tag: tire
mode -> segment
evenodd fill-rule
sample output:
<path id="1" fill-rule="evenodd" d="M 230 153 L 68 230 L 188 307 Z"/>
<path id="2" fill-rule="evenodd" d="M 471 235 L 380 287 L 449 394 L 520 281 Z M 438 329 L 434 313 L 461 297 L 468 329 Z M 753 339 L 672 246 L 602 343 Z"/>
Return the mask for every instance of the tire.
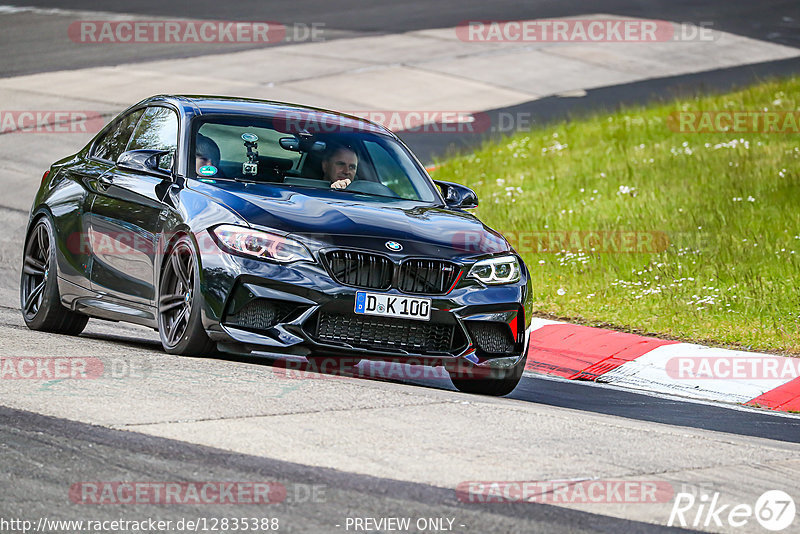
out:
<path id="1" fill-rule="evenodd" d="M 56 254 L 54 225 L 47 215 L 41 217 L 35 222 L 26 238 L 20 284 L 20 298 L 21 310 L 26 326 L 32 330 L 71 335 L 79 335 L 87 324 L 89 317 L 65 308 L 61 303 L 57 279 L 58 275 Z"/>
<path id="2" fill-rule="evenodd" d="M 465 368 L 463 363 L 459 369 L 448 369 L 451 381 L 458 390 L 465 393 L 493 396 L 504 396 L 511 393 L 515 389 L 522 377 L 527 359 L 526 355 L 511 369 L 492 369 L 480 368 L 470 365 Z"/>
<path id="3" fill-rule="evenodd" d="M 189 356 L 198 356 L 216 353 L 216 344 L 210 340 L 202 325 L 201 310 L 203 299 L 200 287 L 199 264 L 192 240 L 187 236 L 182 236 L 173 245 L 166 256 L 160 279 L 158 301 L 158 321 L 159 333 L 163 348 L 168 353 Z"/>

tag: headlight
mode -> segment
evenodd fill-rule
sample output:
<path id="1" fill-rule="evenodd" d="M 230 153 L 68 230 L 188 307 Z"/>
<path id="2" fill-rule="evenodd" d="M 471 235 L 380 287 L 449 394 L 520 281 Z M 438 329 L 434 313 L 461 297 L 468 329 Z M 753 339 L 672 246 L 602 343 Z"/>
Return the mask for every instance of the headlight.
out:
<path id="1" fill-rule="evenodd" d="M 230 225 L 222 225 L 210 230 L 211 233 L 222 247 L 230 252 L 262 259 L 270 260 L 282 263 L 288 263 L 298 261 L 315 261 L 309 251 L 300 243 L 291 239 L 266 232 Z"/>
<path id="2" fill-rule="evenodd" d="M 472 266 L 467 277 L 475 279 L 486 284 L 493 285 L 507 284 L 516 282 L 520 280 L 520 267 L 517 258 L 513 256 L 504 256 L 479 261 Z"/>

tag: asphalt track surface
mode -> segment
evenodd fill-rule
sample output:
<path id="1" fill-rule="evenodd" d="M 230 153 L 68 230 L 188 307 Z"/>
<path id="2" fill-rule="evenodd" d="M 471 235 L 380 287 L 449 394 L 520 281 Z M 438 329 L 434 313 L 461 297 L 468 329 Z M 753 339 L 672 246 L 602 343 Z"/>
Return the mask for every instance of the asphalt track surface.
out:
<path id="1" fill-rule="evenodd" d="M 792 0 L 776 0 L 765 2 L 715 0 L 701 3 L 691 0 L 614 0 L 598 3 L 591 0 L 564 2 L 548 0 L 498 0 L 490 2 L 479 0 L 420 0 L 399 2 L 390 0 L 361 1 L 351 0 L 332 2 L 321 0 L 292 1 L 288 0 L 266 2 L 259 0 L 220 2 L 212 0 L 145 1 L 113 2 L 40 0 L 32 2 L 23 0 L 8 3 L 18 6 L 71 10 L 101 11 L 160 17 L 174 17 L 213 20 L 270 20 L 289 25 L 295 23 L 309 24 L 322 23 L 330 33 L 328 37 L 392 33 L 431 28 L 451 27 L 467 20 L 509 20 L 565 17 L 598 12 L 616 15 L 697 23 L 712 22 L 715 29 L 792 46 L 800 46 L 800 4 Z M 65 47 L 63 41 L 64 26 L 58 16 L 29 13 L 17 15 L 20 20 L 0 33 L 0 50 L 16 45 L 17 53 L 0 56 L 0 75 L 6 76 L 136 61 L 182 57 L 234 50 L 228 46 L 164 47 L 150 45 L 134 46 L 97 46 L 77 44 Z M 75 20 L 88 18 L 76 15 Z"/>
<path id="2" fill-rule="evenodd" d="M 154 514 L 153 506 L 139 505 L 109 507 L 74 504 L 65 499 L 64 473 L 66 468 L 73 480 L 91 481 L 112 480 L 226 481 L 237 480 L 265 480 L 286 487 L 286 502 L 256 506 L 245 504 L 216 506 L 214 512 L 217 517 L 276 517 L 280 519 L 281 532 L 343 532 L 347 517 L 375 517 L 452 518 L 457 531 L 471 532 L 640 533 L 675 531 L 666 527 L 613 518 L 541 504 L 513 504 L 477 505 L 460 502 L 454 491 L 418 484 L 382 479 L 226 452 L 200 446 L 128 432 L 123 432 L 0 407 L 0 441 L 4 455 L 17 450 L 15 462 L 5 462 L 0 482 L 15 491 L 4 491 L 0 499 L 0 507 L 5 515 L 28 518 L 69 519 L 79 516 L 93 521 L 152 517 L 176 522 L 182 518 L 208 517 L 207 505 L 164 506 Z M 313 486 L 325 488 L 315 494 Z"/>
<path id="3" fill-rule="evenodd" d="M 288 532 L 344 532 L 339 526 L 345 517 L 368 516 L 455 517 L 467 532 L 660 532 L 665 527 L 542 504 L 513 504 L 472 507 L 458 501 L 452 489 L 302 464 L 220 450 L 215 448 L 0 407 L 0 516 L 105 519 L 157 516 L 162 519 L 202 516 L 252 516 L 246 505 L 216 508 L 211 512 L 202 506 L 160 507 L 141 505 L 118 507 L 86 507 L 69 503 L 65 489 L 75 480 L 273 480 L 292 488 L 314 484 L 326 487 L 324 502 L 290 502 L 273 506 Z M 525 2 L 511 1 L 369 2 L 246 2 L 222 3 L 206 0 L 173 2 L 153 1 L 101 6 L 89 1 L 13 2 L 17 6 L 126 13 L 152 17 L 187 17 L 214 20 L 273 20 L 285 23 L 325 23 L 329 39 L 451 26 L 468 19 L 518 19 L 560 17 L 600 11 L 596 2 Z M 795 443 L 800 442 L 800 418 L 632 392 L 593 385 L 525 376 L 516 391 L 502 402 L 556 407 L 634 421 L 643 421 L 687 429 Z M 0 50 L 15 52 L 0 54 L 0 76 L 234 51 L 230 46 L 166 47 L 63 46 L 63 18 L 81 19 L 81 15 L 35 11 L 16 13 L 14 23 L 0 31 Z M 723 90 L 761 78 L 800 71 L 800 61 L 790 60 L 591 90 L 581 99 L 552 97 L 488 113 L 529 112 L 541 122 L 704 90 Z M 800 3 L 795 1 L 755 2 L 712 1 L 700 6 L 691 1 L 605 2 L 602 13 L 700 23 L 712 20 L 716 29 L 792 46 L 800 46 Z M 114 351 L 131 350 L 159 351 L 153 335 L 142 335 L 142 330 L 92 321 L 83 338 Z M 478 144 L 484 137 L 462 137 L 404 138 L 427 160 Z M 406 386 L 460 399 L 464 397 L 443 381 L 409 380 L 384 382 L 381 387 Z M 0 325 L 19 339 L 37 341 L 37 334 L 28 332 L 8 307 L 0 312 Z M 271 359 L 231 358 L 235 362 L 271 368 Z M 16 224 L 27 215 L 0 208 Z M 414 462 L 415 451 L 397 462 Z M 19 251 L 3 249 L 3 256 L 14 256 Z M 16 282 L 4 280 L 6 288 Z M 4 270 L 3 277 L 16 276 Z"/>
<path id="4" fill-rule="evenodd" d="M 173 46 L 166 44 L 123 44 L 101 45 L 65 43 L 65 28 L 69 22 L 99 18 L 91 13 L 121 14 L 158 19 L 185 18 L 205 20 L 267 20 L 309 28 L 313 25 L 322 25 L 325 40 L 454 26 L 469 20 L 507 20 L 566 17 L 595 12 L 623 16 L 711 25 L 713 29 L 800 48 L 800 3 L 790 0 L 760 2 L 716 0 L 699 5 L 691 0 L 677 1 L 660 0 L 646 1 L 616 0 L 603 3 L 601 8 L 590 0 L 568 2 L 503 0 L 494 2 L 442 0 L 433 3 L 421 1 L 397 2 L 382 0 L 367 3 L 354 0 L 341 1 L 267 2 L 248 0 L 221 4 L 210 0 L 163 2 L 151 0 L 101 5 L 87 0 L 68 1 L 46 0 L 31 2 L 23 0 L 12 5 L 32 9 L 15 13 L 0 33 L 0 50 L 13 49 L 15 53 L 0 55 L 0 77 L 126 63 L 227 53 L 254 48 L 291 44 L 291 40 L 273 44 L 194 44 L 187 46 Z M 642 104 L 705 92 L 722 92 L 775 76 L 800 72 L 800 58 L 680 76 L 660 77 L 645 81 L 592 90 L 581 98 L 550 97 L 486 112 L 495 126 L 501 114 L 530 117 L 533 125 L 576 117 L 601 110 L 613 110 L 625 105 Z M 489 131 L 476 134 L 462 132 L 432 136 L 424 133 L 399 132 L 400 136 L 425 163 L 470 150 L 490 138 L 497 138 L 510 133 Z M 255 64 L 253 68 L 270 68 Z"/>
<path id="5" fill-rule="evenodd" d="M 527 117 L 532 127 L 564 120 L 574 119 L 604 111 L 614 111 L 624 107 L 666 102 L 699 94 L 722 93 L 775 77 L 786 76 L 800 72 L 800 57 L 692 74 L 656 78 L 643 81 L 588 90 L 581 98 L 562 96 L 551 96 L 512 106 L 485 111 L 492 125 L 502 124 L 502 117 Z M 433 163 L 451 156 L 465 153 L 491 139 L 499 139 L 514 132 L 498 132 L 494 126 L 489 131 L 478 133 L 461 132 L 456 134 L 445 134 L 433 135 L 415 132 L 398 132 L 400 136 L 422 161 Z"/>
<path id="6" fill-rule="evenodd" d="M 268 455 L 249 455 L 138 433 L 134 424 L 122 431 L 0 406 L 0 488 L 0 517 L 99 520 L 156 518 L 176 521 L 182 518 L 253 517 L 253 505 L 134 505 L 94 506 L 72 503 L 68 497 L 69 488 L 78 481 L 267 481 L 285 486 L 290 497 L 284 503 L 259 507 L 257 516 L 279 517 L 284 532 L 342 532 L 347 517 L 442 517 L 455 519 L 455 532 L 661 532 L 662 526 L 538 503 L 474 504 L 459 502 L 454 489 L 277 460 Z M 681 432 L 693 429 L 711 432 L 715 440 L 727 441 L 724 433 L 792 443 L 800 442 L 800 419 L 711 404 L 706 404 L 526 375 L 516 390 L 503 401 L 512 409 L 520 403 L 532 406 L 550 406 L 579 413 L 590 412 L 614 418 L 660 423 Z M 160 353 L 155 335 L 142 329 L 94 321 L 82 336 L 86 355 L 129 353 L 135 358 L 146 352 L 155 360 L 169 357 Z M 456 400 L 470 397 L 454 391 L 445 380 L 381 380 L 362 378 L 363 386 L 376 391 L 410 386 L 422 395 L 434 393 Z M 244 365 L 251 369 L 280 370 L 281 362 L 265 355 L 248 357 L 222 356 L 206 360 L 215 365 Z M 14 309 L 4 309 L 0 315 L 0 327 L 13 328 L 15 336 L 37 336 L 22 327 Z M 399 464 L 420 461 L 419 451 L 386 459 Z M 620 443 L 618 453 L 622 463 L 632 444 Z M 320 500 L 309 498 L 309 487 L 323 488 Z M 427 450 L 425 434 L 417 437 L 421 451 Z M 352 455 L 357 458 L 366 445 L 353 447 Z M 365 362 L 359 367 L 365 375 L 372 364 Z M 471 431 L 464 429 L 464 442 L 469 443 Z M 45 341 L 39 354 L 48 354 L 47 345 Z M 537 458 L 525 458 L 522 462 L 537 462 Z M 145 380 L 143 388 L 156 387 Z M 190 359 L 182 368 L 195 366 Z M 314 387 L 314 379 L 303 387 Z M 50 402 L 61 402 L 58 394 Z"/>

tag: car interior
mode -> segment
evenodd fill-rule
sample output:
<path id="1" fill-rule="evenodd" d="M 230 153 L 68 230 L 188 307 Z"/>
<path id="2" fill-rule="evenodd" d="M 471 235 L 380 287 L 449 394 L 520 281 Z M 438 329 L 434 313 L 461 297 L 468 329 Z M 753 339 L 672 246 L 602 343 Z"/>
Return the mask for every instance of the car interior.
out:
<path id="1" fill-rule="evenodd" d="M 420 197 L 400 164 L 391 153 L 373 138 L 360 132 L 338 133 L 285 133 L 271 128 L 266 125 L 205 123 L 199 128 L 198 133 L 209 138 L 219 147 L 220 155 L 216 174 L 204 178 L 243 179 L 256 182 L 277 183 L 293 186 L 323 188 L 328 188 L 329 184 L 323 177 L 322 163 L 328 146 L 345 146 L 355 151 L 358 157 L 358 169 L 353 181 L 345 190 L 387 197 L 414 199 Z"/>

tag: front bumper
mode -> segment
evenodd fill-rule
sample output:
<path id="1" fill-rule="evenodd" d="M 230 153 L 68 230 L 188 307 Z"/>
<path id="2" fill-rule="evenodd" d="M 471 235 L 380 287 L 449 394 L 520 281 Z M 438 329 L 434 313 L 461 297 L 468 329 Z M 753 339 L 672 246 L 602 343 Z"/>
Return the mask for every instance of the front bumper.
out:
<path id="1" fill-rule="evenodd" d="M 502 286 L 484 286 L 475 281 L 462 279 L 447 295 L 408 295 L 394 289 L 384 291 L 343 286 L 333 279 L 322 264 L 300 262 L 284 265 L 231 255 L 221 251 L 201 258 L 201 290 L 204 296 L 203 323 L 208 334 L 224 351 L 238 353 L 266 352 L 307 357 L 320 356 L 411 362 L 426 365 L 447 365 L 458 361 L 489 368 L 509 368 L 518 364 L 525 352 L 525 332 L 530 323 L 530 290 L 528 272 L 523 266 L 521 282 Z M 431 319 L 429 324 L 411 320 L 385 320 L 371 316 L 354 315 L 353 310 L 357 290 L 403 296 L 417 296 L 431 299 Z M 374 339 L 366 340 L 348 334 L 354 327 L 360 332 L 369 330 Z M 393 340 L 387 331 L 406 335 Z M 451 343 L 445 346 L 443 340 L 451 332 Z M 331 321 L 332 326 L 319 327 L 325 321 Z M 438 339 L 438 346 L 432 346 L 432 338 Z M 408 339 L 407 345 L 396 339 Z"/>

